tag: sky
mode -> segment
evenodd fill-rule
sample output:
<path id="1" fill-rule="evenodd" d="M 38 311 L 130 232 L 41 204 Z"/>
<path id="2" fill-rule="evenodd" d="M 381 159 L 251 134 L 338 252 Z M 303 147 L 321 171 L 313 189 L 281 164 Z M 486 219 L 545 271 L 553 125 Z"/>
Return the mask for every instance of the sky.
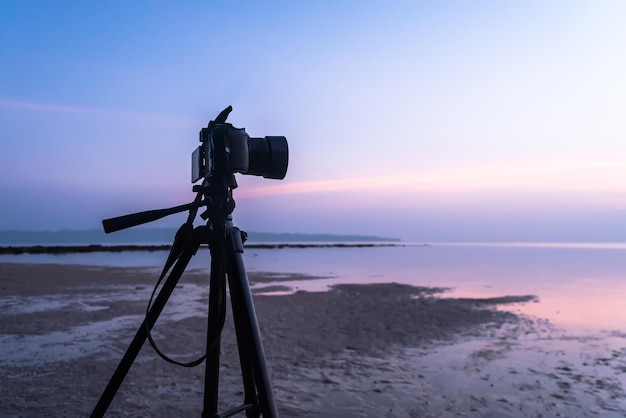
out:
<path id="1" fill-rule="evenodd" d="M 289 140 L 290 166 L 284 181 L 237 174 L 235 224 L 250 231 L 378 235 L 410 241 L 625 241 L 626 230 L 626 2 L 620 1 L 300 1 L 166 1 L 0 1 L 0 229 L 54 230 L 99 228 L 101 219 L 139 211 L 179 205 L 193 200 L 190 178 L 191 153 L 198 145 L 198 131 L 229 104 L 234 108 L 228 121 L 255 137 L 283 135 Z M 175 226 L 185 221 L 182 214 L 153 223 L 154 227 Z"/>

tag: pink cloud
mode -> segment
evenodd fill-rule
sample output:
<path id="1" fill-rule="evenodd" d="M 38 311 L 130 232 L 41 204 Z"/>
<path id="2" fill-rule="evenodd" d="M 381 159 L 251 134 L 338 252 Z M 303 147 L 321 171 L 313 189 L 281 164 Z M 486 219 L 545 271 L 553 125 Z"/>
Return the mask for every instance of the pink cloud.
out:
<path id="1" fill-rule="evenodd" d="M 157 121 L 178 122 L 188 122 L 190 119 L 178 116 L 125 111 L 79 106 L 72 106 L 56 104 L 18 101 L 4 99 L 0 99 L 0 107 L 30 111 L 86 114 L 97 116 L 130 119 L 153 122 Z"/>

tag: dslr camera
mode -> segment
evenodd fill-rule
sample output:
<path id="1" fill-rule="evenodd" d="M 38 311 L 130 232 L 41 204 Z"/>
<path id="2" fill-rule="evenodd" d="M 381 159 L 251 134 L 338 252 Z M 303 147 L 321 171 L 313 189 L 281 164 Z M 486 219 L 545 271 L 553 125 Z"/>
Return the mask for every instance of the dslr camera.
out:
<path id="1" fill-rule="evenodd" d="M 282 136 L 266 136 L 262 138 L 251 138 L 243 128 L 235 128 L 230 123 L 226 123 L 226 119 L 233 107 L 230 106 L 219 114 L 217 118 L 209 123 L 208 127 L 202 128 L 199 134 L 200 145 L 192 154 L 192 184 L 205 177 L 233 175 L 235 173 L 254 175 L 274 179 L 283 179 L 286 175 L 288 164 L 288 147 L 286 138 Z"/>

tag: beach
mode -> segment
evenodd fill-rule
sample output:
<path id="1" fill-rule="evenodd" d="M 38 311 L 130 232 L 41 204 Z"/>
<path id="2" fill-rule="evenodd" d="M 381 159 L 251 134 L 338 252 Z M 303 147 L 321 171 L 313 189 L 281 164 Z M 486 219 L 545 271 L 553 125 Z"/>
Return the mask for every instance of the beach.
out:
<path id="1" fill-rule="evenodd" d="M 393 283 L 336 285 L 326 292 L 291 291 L 279 285 L 254 290 L 254 300 L 278 411 L 283 417 L 420 417 L 457 416 L 500 417 L 535 416 L 620 417 L 626 414 L 626 332 L 614 331 L 581 335 L 558 327 L 543 318 L 527 316 L 517 311 L 515 307 L 536 302 L 534 295 L 503 295 L 491 298 L 451 298 L 442 289 Z M 145 315 L 146 305 L 158 275 L 146 268 L 91 267 L 74 265 L 0 263 L 0 308 L 1 374 L 0 403 L 3 416 L 87 416 L 91 412 Z M 160 359 L 149 345 L 145 344 L 110 406 L 107 416 L 140 417 L 201 416 L 205 365 L 194 368 L 179 368 Z M 206 338 L 208 277 L 201 269 L 186 272 L 152 332 L 160 349 L 180 360 L 189 361 L 203 354 Z M 220 401 L 224 407 L 236 405 L 241 397 L 242 387 L 231 313 L 228 309 L 222 337 L 222 358 L 220 372 Z M 304 281 L 315 277 L 271 272 L 250 272 L 250 284 Z"/>

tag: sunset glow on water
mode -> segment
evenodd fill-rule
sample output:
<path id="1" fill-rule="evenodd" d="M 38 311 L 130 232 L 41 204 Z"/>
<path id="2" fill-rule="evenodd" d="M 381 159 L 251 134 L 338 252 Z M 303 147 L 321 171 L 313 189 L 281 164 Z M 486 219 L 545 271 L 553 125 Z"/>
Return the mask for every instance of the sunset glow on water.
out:
<path id="1" fill-rule="evenodd" d="M 394 282 L 422 286 L 448 288 L 443 296 L 480 298 L 534 295 L 539 301 L 516 305 L 510 308 L 566 326 L 581 328 L 626 330 L 626 247 L 619 243 L 573 243 L 531 244 L 527 243 L 487 244 L 467 243 L 457 244 L 446 244 L 381 246 L 362 248 L 310 248 L 246 249 L 244 256 L 247 270 L 251 272 L 266 272 L 290 274 L 304 274 L 315 278 L 295 281 L 278 280 L 258 286 L 287 286 L 293 290 L 324 291 L 330 286 L 341 283 L 377 283 Z M 167 252 L 152 252 L 103 253 L 81 254 L 1 256 L 0 262 L 14 262 L 77 264 L 151 268 L 155 273 L 155 278 L 167 256 Z M 188 267 L 209 270 L 210 257 L 207 251 L 200 250 Z"/>

